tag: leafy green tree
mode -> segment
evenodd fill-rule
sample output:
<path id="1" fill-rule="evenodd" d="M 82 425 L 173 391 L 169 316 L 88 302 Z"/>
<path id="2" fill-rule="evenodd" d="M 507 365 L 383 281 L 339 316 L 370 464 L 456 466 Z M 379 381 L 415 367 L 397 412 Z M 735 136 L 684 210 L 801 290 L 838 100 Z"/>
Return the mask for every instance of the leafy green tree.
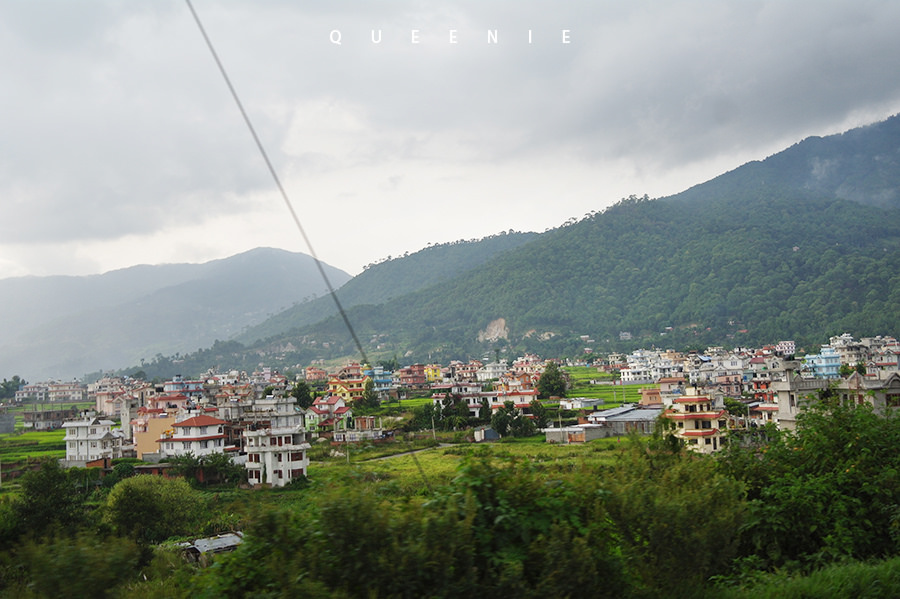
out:
<path id="1" fill-rule="evenodd" d="M 491 410 L 489 402 L 486 398 L 482 398 L 481 403 L 480 401 L 481 406 L 479 409 L 478 420 L 485 423 L 490 422 L 491 416 Z"/>
<path id="2" fill-rule="evenodd" d="M 526 415 L 519 413 L 513 417 L 510 428 L 511 432 L 514 437 L 526 437 L 533 436 L 537 432 L 534 422 Z"/>
<path id="3" fill-rule="evenodd" d="M 565 376 L 563 372 L 555 362 L 551 361 L 547 364 L 538 382 L 537 387 L 540 397 L 545 399 L 552 397 L 566 397 L 567 384 Z"/>
<path id="4" fill-rule="evenodd" d="M 722 469 L 745 485 L 749 502 L 749 518 L 742 537 L 742 553 L 771 568 L 789 565 L 815 565 L 849 558 L 866 559 L 893 554 L 900 550 L 900 521 L 897 500 L 900 494 L 900 419 L 892 412 L 877 414 L 870 405 L 846 404 L 829 388 L 807 403 L 798 417 L 796 430 L 769 434 L 758 444 L 728 444 L 720 462 Z"/>
<path id="5" fill-rule="evenodd" d="M 495 410 L 491 418 L 491 427 L 502 437 L 507 436 L 511 431 L 512 423 L 514 416 L 515 408 L 512 401 L 506 401 L 503 406 Z"/>
<path id="6" fill-rule="evenodd" d="M 83 522 L 85 516 L 84 505 L 87 490 L 78 478 L 88 473 L 83 470 L 67 470 L 61 467 L 57 460 L 49 459 L 42 462 L 38 470 L 26 473 L 20 478 L 21 496 L 14 508 L 21 530 L 37 535 L 58 527 L 65 529 L 73 529 Z"/>
<path id="7" fill-rule="evenodd" d="M 381 360 L 377 363 L 387 372 L 393 372 L 400 368 L 399 362 L 396 355 L 389 360 Z"/>
<path id="8" fill-rule="evenodd" d="M 119 533 L 130 537 L 141 543 L 158 543 L 174 535 L 182 535 L 192 533 L 204 517 L 202 496 L 184 480 L 145 475 L 141 475 L 122 480 L 109 493 L 104 508 L 104 520 Z"/>
<path id="9" fill-rule="evenodd" d="M 223 452 L 215 452 L 201 456 L 200 464 L 204 474 L 204 478 L 208 483 L 217 482 L 215 483 L 237 484 L 246 480 L 246 471 L 243 466 L 235 463 L 230 454 Z"/>
<path id="10" fill-rule="evenodd" d="M 103 477 L 102 482 L 103 486 L 107 488 L 111 488 L 121 480 L 134 475 L 134 464 L 126 462 L 122 462 L 115 465 L 110 473 Z"/>
<path id="11" fill-rule="evenodd" d="M 134 372 L 130 375 L 132 379 L 141 380 L 146 380 L 147 376 L 146 372 L 142 369 L 141 369 Z"/>
<path id="12" fill-rule="evenodd" d="M 16 393 L 22 385 L 26 385 L 28 383 L 17 375 L 14 375 L 10 381 L 5 378 L 0 383 L 0 399 L 9 399 L 14 398 Z"/>
<path id="13" fill-rule="evenodd" d="M 299 381 L 292 389 L 290 395 L 295 398 L 297 405 L 302 408 L 305 409 L 309 408 L 312 404 L 314 400 L 312 390 L 306 381 Z"/>
<path id="14" fill-rule="evenodd" d="M 360 398 L 356 400 L 355 408 L 360 408 L 364 411 L 377 409 L 381 403 L 377 392 L 375 389 L 374 382 L 371 378 L 367 378 L 365 383 L 363 395 Z"/>
<path id="15" fill-rule="evenodd" d="M 530 409 L 535 427 L 538 429 L 546 428 L 549 424 L 549 416 L 546 407 L 538 399 L 534 399 L 530 404 Z"/>

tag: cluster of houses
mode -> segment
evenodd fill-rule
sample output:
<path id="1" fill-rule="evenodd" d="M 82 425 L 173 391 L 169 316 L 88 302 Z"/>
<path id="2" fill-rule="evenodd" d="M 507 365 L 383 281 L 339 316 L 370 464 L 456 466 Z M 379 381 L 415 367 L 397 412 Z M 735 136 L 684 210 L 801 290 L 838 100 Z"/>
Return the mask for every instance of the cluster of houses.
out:
<path id="1" fill-rule="evenodd" d="M 371 416 L 354 416 L 352 407 L 368 393 L 399 397 L 410 390 L 432 389 L 438 399 L 451 392 L 472 397 L 472 409 L 486 398 L 495 409 L 512 398 L 519 406 L 537 397 L 534 386 L 545 364 L 535 356 L 524 356 L 511 366 L 503 363 L 455 362 L 448 366 L 414 364 L 393 373 L 352 363 L 331 374 L 318 367 L 308 367 L 303 375 L 312 388 L 322 391 L 308 408 L 301 408 L 289 394 L 292 383 L 284 376 L 267 368 L 249 375 L 235 371 L 225 374 L 211 373 L 193 380 L 178 376 L 159 385 L 126 378 L 107 377 L 86 386 L 84 397 L 93 401 L 94 409 L 80 416 L 71 410 L 36 410 L 35 421 L 42 428 L 65 428 L 66 464 L 72 466 L 109 466 L 110 460 L 131 455 L 149 463 L 163 463 L 173 457 L 190 455 L 198 458 L 221 451 L 246 468 L 249 483 L 282 487 L 306 473 L 310 443 L 318 438 L 338 443 L 380 439 L 386 435 L 382 423 Z M 489 391 L 484 390 L 487 380 L 495 386 Z M 116 419 L 122 422 L 121 428 L 114 428 Z M 54 412 L 52 419 L 40 416 Z"/>
<path id="2" fill-rule="evenodd" d="M 900 344 L 892 337 L 875 337 L 856 340 L 848 334 L 832 337 L 818 352 L 796 360 L 794 342 L 786 341 L 756 350 L 711 348 L 704 352 L 681 353 L 672 351 L 638 350 L 627 356 L 611 355 L 602 368 L 621 372 L 621 384 L 652 385 L 641 389 L 641 402 L 614 409 L 586 412 L 575 426 L 545 430 L 548 440 L 554 442 L 582 442 L 603 437 L 623 435 L 633 432 L 649 433 L 661 418 L 687 447 L 704 454 L 722 449 L 729 430 L 762 427 L 771 423 L 783 429 L 793 430 L 805 399 L 831 386 L 843 401 L 869 404 L 879 411 L 900 406 Z M 561 405 L 570 409 L 591 409 L 591 400 L 567 400 Z M 734 400 L 728 410 L 726 399 Z"/>
<path id="3" fill-rule="evenodd" d="M 102 465 L 118 457 L 135 456 L 149 463 L 164 463 L 170 458 L 189 454 L 196 457 L 223 452 L 245 467 L 250 484 L 282 486 L 306 474 L 310 444 L 320 439 L 341 443 L 381 438 L 386 434 L 381 422 L 370 416 L 354 416 L 353 407 L 369 393 L 401 399 L 413 390 L 430 392 L 436 404 L 450 397 L 464 402 L 472 416 L 480 416 L 485 406 L 494 411 L 510 402 L 527 415 L 546 361 L 529 354 L 510 363 L 504 360 L 411 365 L 393 372 L 352 363 L 331 374 L 318 366 L 307 367 L 302 376 L 319 394 L 308 408 L 300 408 L 289 394 L 293 383 L 277 371 L 210 373 L 193 380 L 178 376 L 159 385 L 128 378 L 106 377 L 88 385 L 53 383 L 29 385 L 20 390 L 23 398 L 62 398 L 93 402 L 94 409 L 88 414 L 54 407 L 26 412 L 26 427 L 66 429 L 66 464 L 79 466 Z M 560 400 L 560 408 L 579 412 L 578 425 L 544 428 L 549 442 L 570 443 L 633 433 L 649 434 L 661 420 L 689 447 L 703 453 L 720 450 L 730 429 L 760 427 L 773 423 L 782 428 L 793 428 L 805 397 L 832 384 L 844 400 L 871 403 L 878 409 L 900 406 L 900 344 L 890 336 L 856 340 L 847 334 L 831 338 L 819 353 L 796 360 L 794 343 L 787 341 L 755 350 L 711 348 L 704 352 L 639 350 L 627 355 L 611 355 L 596 369 L 621 373 L 619 384 L 641 386 L 641 402 L 603 411 L 597 400 L 572 398 Z M 729 398 L 741 403 L 743 409 L 727 409 Z"/>

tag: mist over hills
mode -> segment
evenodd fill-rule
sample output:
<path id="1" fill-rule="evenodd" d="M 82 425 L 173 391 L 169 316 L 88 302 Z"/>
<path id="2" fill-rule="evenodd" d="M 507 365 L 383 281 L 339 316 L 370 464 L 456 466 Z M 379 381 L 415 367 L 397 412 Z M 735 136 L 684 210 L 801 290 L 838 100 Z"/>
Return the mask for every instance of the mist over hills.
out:
<path id="1" fill-rule="evenodd" d="M 529 352 L 558 356 L 655 346 L 679 348 L 754 345 L 790 338 L 812 351 L 830 335 L 847 331 L 857 336 L 900 333 L 900 118 L 896 118 L 834 136 L 807 139 L 762 161 L 754 161 L 676 195 L 656 200 L 631 196 L 606 209 L 541 234 L 506 232 L 480 240 L 434 246 L 368 267 L 354 279 L 333 268 L 328 274 L 370 361 L 397 358 L 402 362 L 437 361 Z M 150 377 L 200 373 L 211 366 L 253 368 L 260 363 L 282 368 L 308 364 L 314 359 L 361 359 L 350 335 L 307 256 L 258 250 L 215 263 L 164 267 L 135 267 L 97 277 L 0 281 L 0 294 L 18 299 L 0 311 L 0 320 L 12 333 L 0 347 L 0 359 L 10 374 L 73 376 L 100 369 L 142 367 Z"/>
<path id="2" fill-rule="evenodd" d="M 548 355 L 574 355 L 588 347 L 599 351 L 647 346 L 704 347 L 708 344 L 751 345 L 791 338 L 813 350 L 830 335 L 846 331 L 856 335 L 899 334 L 900 326 L 900 117 L 834 136 L 808 139 L 762 161 L 751 163 L 660 201 L 631 197 L 604 211 L 546 233 L 455 278 L 373 306 L 358 306 L 348 311 L 350 320 L 374 357 L 398 355 L 410 360 L 448 360 L 502 352 L 512 354 L 531 350 Z M 291 363 L 318 357 L 353 356 L 354 349 L 341 319 L 334 318 L 293 328 L 288 320 L 279 325 L 286 332 L 254 345 L 254 350 Z M 631 340 L 619 340 L 622 332 L 631 334 Z M 296 351 L 282 352 L 288 342 Z"/>
<path id="3" fill-rule="evenodd" d="M 416 291 L 451 280 L 460 274 L 494 259 L 501 253 L 515 249 L 536 238 L 538 233 L 508 231 L 477 240 L 462 241 L 433 245 L 417 252 L 367 266 L 363 272 L 342 286 L 337 294 L 342 306 L 348 308 L 363 304 L 377 305 Z M 235 339 L 243 343 L 252 343 L 269 337 L 282 335 L 291 330 L 318 322 L 338 312 L 332 297 L 326 295 L 292 307 L 241 333 Z"/>
<path id="4" fill-rule="evenodd" d="M 98 275 L 79 277 L 25 277 L 0 280 L 0 320 L 4 333 L 0 345 L 0 363 L 9 375 L 16 373 L 28 379 L 77 377 L 94 370 L 115 368 L 151 359 L 156 355 L 189 352 L 227 338 L 303 300 L 328 292 L 311 256 L 269 248 L 259 248 L 229 258 L 198 264 L 141 265 Z M 345 271 L 323 265 L 334 287 L 351 279 Z"/>

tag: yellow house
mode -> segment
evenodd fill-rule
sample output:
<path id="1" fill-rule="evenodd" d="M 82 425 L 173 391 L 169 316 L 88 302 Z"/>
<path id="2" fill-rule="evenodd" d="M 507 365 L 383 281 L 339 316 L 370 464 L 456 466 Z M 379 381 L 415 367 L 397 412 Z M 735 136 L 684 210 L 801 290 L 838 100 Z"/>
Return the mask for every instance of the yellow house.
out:
<path id="1" fill-rule="evenodd" d="M 426 382 L 430 383 L 439 382 L 443 380 L 442 373 L 442 369 L 441 365 L 437 364 L 429 364 L 424 367 L 424 371 L 426 379 Z"/>
<path id="2" fill-rule="evenodd" d="M 365 390 L 365 385 L 370 377 L 366 376 L 359 378 L 349 378 L 343 379 L 333 376 L 329 379 L 328 386 L 328 395 L 341 397 L 347 405 L 353 404 L 354 400 L 362 398 Z"/>

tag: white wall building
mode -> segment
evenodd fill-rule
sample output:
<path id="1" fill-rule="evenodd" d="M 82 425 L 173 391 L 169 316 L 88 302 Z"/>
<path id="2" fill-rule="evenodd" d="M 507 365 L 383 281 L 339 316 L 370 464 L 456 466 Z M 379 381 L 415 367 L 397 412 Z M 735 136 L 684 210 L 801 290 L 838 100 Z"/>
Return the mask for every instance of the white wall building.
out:
<path id="1" fill-rule="evenodd" d="M 305 412 L 295 406 L 290 398 L 270 397 L 254 401 L 252 411 L 245 411 L 245 419 L 252 413 L 253 423 L 243 431 L 244 446 L 247 456 L 246 467 L 250 484 L 268 484 L 274 487 L 281 487 L 306 474 L 309 461 L 306 451 L 311 447 L 307 440 Z"/>
<path id="2" fill-rule="evenodd" d="M 205 455 L 224 451 L 225 438 L 224 427 L 226 421 L 206 415 L 198 415 L 175 423 L 171 429 L 164 431 L 159 440 L 159 452 L 165 456 L 181 456 L 190 453 L 197 457 Z"/>
<path id="3" fill-rule="evenodd" d="M 66 444 L 66 462 L 87 462 L 105 458 L 114 459 L 123 457 L 123 447 L 124 433 L 120 430 L 112 430 L 113 421 L 96 418 L 92 418 L 84 420 L 64 422 L 63 427 L 66 432 L 64 439 Z"/>

